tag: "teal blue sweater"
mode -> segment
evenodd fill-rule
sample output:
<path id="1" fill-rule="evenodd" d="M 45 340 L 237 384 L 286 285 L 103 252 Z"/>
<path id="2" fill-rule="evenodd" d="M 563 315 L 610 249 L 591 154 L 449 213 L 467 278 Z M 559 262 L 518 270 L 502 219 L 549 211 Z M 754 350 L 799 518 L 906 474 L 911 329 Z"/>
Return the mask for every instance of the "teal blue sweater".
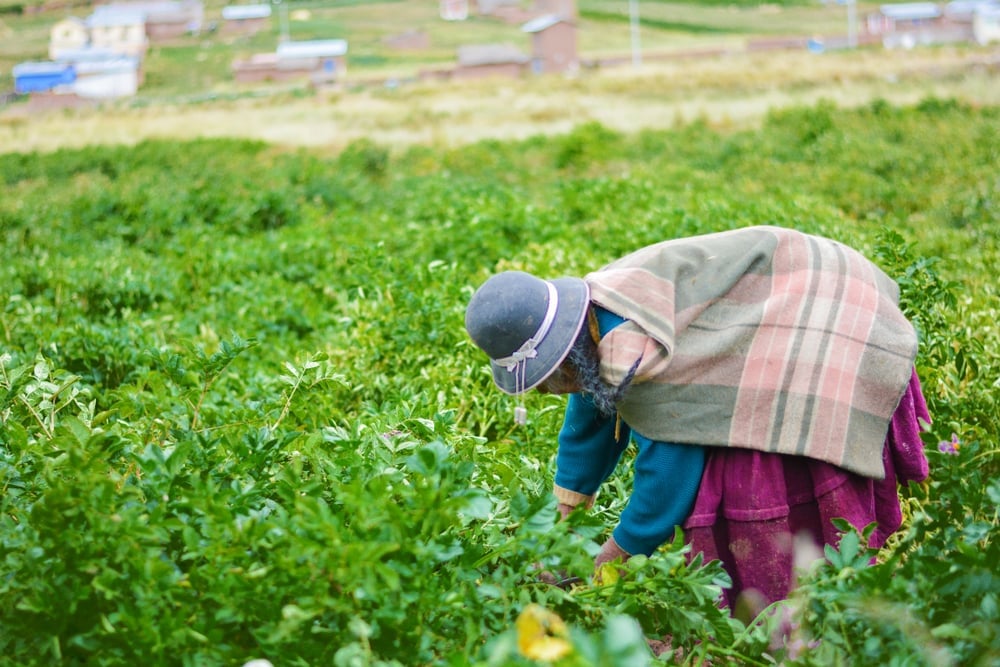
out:
<path id="1" fill-rule="evenodd" d="M 574 393 L 570 398 L 558 439 L 556 486 L 587 496 L 593 496 L 615 469 L 631 438 L 637 446 L 633 491 L 612 535 L 619 546 L 631 555 L 640 554 L 650 555 L 662 544 L 672 538 L 675 527 L 682 524 L 690 512 L 699 488 L 706 456 L 704 447 L 653 441 L 622 424 L 617 442 L 615 436 L 615 416 L 605 417 L 598 412 L 589 396 Z M 595 306 L 601 336 L 626 320 Z"/>

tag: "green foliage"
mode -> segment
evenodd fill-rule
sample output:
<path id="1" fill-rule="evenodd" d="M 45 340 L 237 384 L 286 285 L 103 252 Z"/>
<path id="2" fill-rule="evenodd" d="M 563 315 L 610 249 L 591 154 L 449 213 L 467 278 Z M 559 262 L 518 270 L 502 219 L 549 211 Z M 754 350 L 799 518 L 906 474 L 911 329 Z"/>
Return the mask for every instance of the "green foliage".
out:
<path id="1" fill-rule="evenodd" d="M 662 642 L 664 660 L 685 664 L 986 664 L 997 655 L 997 423 L 1000 412 L 998 310 L 997 110 L 928 99 L 911 109 L 881 103 L 853 112 L 826 104 L 774 113 L 761 130 L 724 135 L 699 125 L 626 136 L 592 123 L 559 137 L 483 143 L 459 149 L 415 148 L 399 155 L 365 140 L 335 158 L 238 141 L 146 142 L 137 146 L 1 156 L 0 271 L 0 660 L 5 664 L 235 664 L 259 656 L 283 665 L 535 665 L 520 649 L 516 619 L 535 604 L 566 622 L 564 665 L 638 665 L 654 660 L 645 642 Z M 780 224 L 837 238 L 866 252 L 900 283 L 902 305 L 921 335 L 918 369 L 934 420 L 927 437 L 932 477 L 903 491 L 907 523 L 872 563 L 863 538 L 849 532 L 790 601 L 745 624 L 715 604 L 725 572 L 687 552 L 680 537 L 649 558 L 634 557 L 615 580 L 591 581 L 593 556 L 628 496 L 628 466 L 610 480 L 593 511 L 556 522 L 551 465 L 563 404 L 559 397 L 528 395 L 529 424 L 519 428 L 462 326 L 464 306 L 476 285 L 498 269 L 521 268 L 549 276 L 579 275 L 647 242 L 755 224 Z M 578 579 L 568 590 L 541 583 L 538 567 Z M 772 646 L 791 616 L 794 642 Z M 937 450 L 955 434 L 958 454 Z"/>

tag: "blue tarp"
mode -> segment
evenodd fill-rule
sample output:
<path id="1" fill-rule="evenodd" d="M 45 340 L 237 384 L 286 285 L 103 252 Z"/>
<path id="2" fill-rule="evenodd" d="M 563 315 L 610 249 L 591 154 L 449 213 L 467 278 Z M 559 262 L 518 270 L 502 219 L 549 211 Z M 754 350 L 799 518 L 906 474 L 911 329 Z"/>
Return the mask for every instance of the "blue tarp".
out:
<path id="1" fill-rule="evenodd" d="M 73 83 L 76 79 L 76 73 L 74 68 L 71 64 L 50 62 L 31 62 L 15 65 L 12 72 L 15 82 L 15 89 L 17 93 L 22 94 L 48 91 L 60 85 Z"/>

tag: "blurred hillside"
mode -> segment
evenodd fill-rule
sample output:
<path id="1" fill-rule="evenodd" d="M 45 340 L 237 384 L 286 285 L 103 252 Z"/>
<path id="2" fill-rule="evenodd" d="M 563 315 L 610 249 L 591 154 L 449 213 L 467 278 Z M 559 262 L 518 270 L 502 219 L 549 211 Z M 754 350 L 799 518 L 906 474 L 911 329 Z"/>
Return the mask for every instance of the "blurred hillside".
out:
<path id="1" fill-rule="evenodd" d="M 517 23 L 471 11 L 466 21 L 445 21 L 440 18 L 437 0 L 407 0 L 364 2 L 356 0 L 296 1 L 275 4 L 269 27 L 253 36 L 233 36 L 209 31 L 181 38 L 168 45 L 157 45 L 148 52 L 140 98 L 155 99 L 238 93 L 246 88 L 234 84 L 230 66 L 235 59 L 273 50 L 284 34 L 293 40 L 344 39 L 349 42 L 347 84 L 411 78 L 426 70 L 452 66 L 460 46 L 505 43 L 528 51 L 530 38 Z M 715 1 L 682 3 L 645 0 L 639 3 L 639 43 L 646 58 L 698 50 L 742 48 L 748 39 L 797 35 L 821 35 L 846 32 L 845 8 L 834 3 L 765 4 Z M 93 8 L 84 2 L 33 13 L 22 13 L 35 0 L 0 0 L 0 90 L 12 88 L 11 67 L 21 61 L 46 59 L 51 26 L 67 16 L 85 17 Z M 630 59 L 633 44 L 627 0 L 583 0 L 579 1 L 578 47 L 583 63 Z M 224 2 L 209 0 L 205 4 L 205 25 L 219 25 Z M 402 36 L 419 34 L 419 48 L 406 47 Z"/>
<path id="2" fill-rule="evenodd" d="M 454 66 L 460 46 L 507 43 L 529 53 L 531 40 L 518 23 L 472 13 L 466 21 L 442 21 L 437 0 L 408 0 L 369 2 L 293 0 L 277 5 L 268 28 L 252 36 L 230 36 L 217 29 L 151 46 L 144 61 L 144 81 L 135 97 L 90 110 L 39 114 L 21 100 L 0 108 L 0 152 L 46 150 L 94 144 L 127 144 L 153 138 L 239 137 L 336 151 L 361 138 L 400 148 L 416 144 L 460 144 L 487 139 L 508 139 L 563 132 L 592 121 L 625 132 L 703 122 L 717 128 L 740 127 L 759 122 L 777 108 L 822 103 L 848 108 L 878 100 L 910 105 L 928 97 L 953 98 L 978 106 L 1000 104 L 1000 47 L 968 44 L 889 50 L 876 46 L 813 53 L 802 47 L 802 38 L 846 34 L 846 8 L 836 2 L 792 4 L 681 3 L 641 0 L 639 31 L 641 67 L 631 66 L 632 42 L 628 0 L 578 0 L 578 46 L 581 68 L 575 75 L 551 75 L 469 81 L 422 79 L 421 74 Z M 336 87 L 318 92 L 301 82 L 238 84 L 231 69 L 234 60 L 275 49 L 284 34 L 292 40 L 343 39 L 349 43 L 346 74 Z M 20 0 L 0 0 L 0 92 L 12 89 L 11 67 L 21 61 L 46 59 L 50 28 L 65 16 L 86 16 L 93 8 L 86 4 L 24 15 Z M 219 22 L 224 2 L 211 0 L 205 3 L 205 25 Z M 877 4 L 858 4 L 858 18 L 878 8 Z M 772 47 L 759 49 L 748 46 L 764 42 Z"/>

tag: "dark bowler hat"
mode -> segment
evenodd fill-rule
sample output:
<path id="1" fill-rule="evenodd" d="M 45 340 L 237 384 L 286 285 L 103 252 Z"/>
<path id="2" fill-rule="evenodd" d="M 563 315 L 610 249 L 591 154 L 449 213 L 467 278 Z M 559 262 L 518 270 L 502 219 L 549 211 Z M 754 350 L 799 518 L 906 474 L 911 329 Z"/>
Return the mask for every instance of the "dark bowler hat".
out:
<path id="1" fill-rule="evenodd" d="M 563 278 L 547 281 L 521 271 L 508 271 L 493 276 L 475 292 L 466 310 L 465 321 L 467 330 L 474 342 L 490 357 L 494 381 L 500 389 L 509 394 L 519 394 L 535 387 L 549 376 L 566 358 L 584 323 L 590 296 L 589 286 L 580 278 Z"/>

